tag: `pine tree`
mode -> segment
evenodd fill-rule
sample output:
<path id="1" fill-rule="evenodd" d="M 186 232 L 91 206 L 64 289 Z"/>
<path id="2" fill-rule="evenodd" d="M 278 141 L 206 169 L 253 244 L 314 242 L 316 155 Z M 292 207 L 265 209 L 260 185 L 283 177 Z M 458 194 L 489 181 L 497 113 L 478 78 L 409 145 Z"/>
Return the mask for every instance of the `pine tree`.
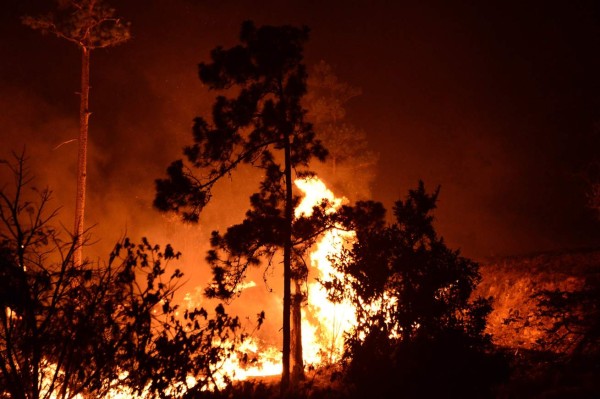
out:
<path id="1" fill-rule="evenodd" d="M 24 24 L 43 33 L 50 33 L 77 45 L 81 51 L 81 80 L 80 103 L 80 129 L 78 143 L 77 189 L 75 207 L 74 235 L 76 240 L 76 250 L 74 258 L 74 263 L 81 264 L 83 255 L 82 250 L 82 243 L 84 231 L 84 222 L 86 191 L 87 167 L 87 151 L 89 120 L 91 113 L 89 109 L 90 74 L 90 57 L 92 50 L 111 47 L 127 41 L 130 37 L 129 23 L 123 21 L 115 16 L 115 10 L 102 0 L 58 0 L 58 12 L 36 17 L 27 16 L 22 19 Z"/>
<path id="2" fill-rule="evenodd" d="M 250 265 L 258 265 L 264 258 L 270 263 L 278 250 L 283 249 L 284 302 L 283 307 L 283 370 L 281 384 L 282 390 L 286 392 L 290 384 L 291 318 L 291 281 L 302 277 L 307 272 L 301 256 L 314 240 L 324 218 L 324 213 L 316 212 L 311 219 L 294 219 L 293 210 L 299 198 L 293 194 L 293 170 L 299 176 L 310 174 L 306 170 L 312 158 L 323 160 L 328 153 L 316 138 L 311 125 L 305 122 L 301 99 L 306 90 L 306 72 L 303 62 L 303 47 L 308 37 L 308 28 L 262 26 L 258 28 L 251 22 L 245 22 L 241 28 L 240 44 L 229 49 L 218 47 L 211 52 L 212 63 L 200 63 L 199 72 L 200 80 L 211 89 L 222 90 L 226 88 L 238 96 L 230 98 L 218 96 L 213 107 L 212 124 L 200 117 L 196 118 L 193 130 L 194 144 L 183 149 L 186 159 L 173 162 L 167 170 L 168 178 L 156 180 L 155 207 L 162 211 L 172 211 L 180 213 L 184 221 L 197 222 L 202 210 L 210 200 L 213 187 L 219 180 L 233 172 L 239 165 L 250 164 L 260 169 L 264 177 L 260 185 L 260 191 L 250 196 L 251 207 L 242 223 L 229 227 L 224 235 L 214 231 L 210 242 L 213 247 L 207 258 L 213 269 L 214 283 L 206 290 L 209 296 L 232 298 Z M 303 375 L 292 375 L 292 383 Z M 301 358 L 295 361 L 302 365 Z"/>

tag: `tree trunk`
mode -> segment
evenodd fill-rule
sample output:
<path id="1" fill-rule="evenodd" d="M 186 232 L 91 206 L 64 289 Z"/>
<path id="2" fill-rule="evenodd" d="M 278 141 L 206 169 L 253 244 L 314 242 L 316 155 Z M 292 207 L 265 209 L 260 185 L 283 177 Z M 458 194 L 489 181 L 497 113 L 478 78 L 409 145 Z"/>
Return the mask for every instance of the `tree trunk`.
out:
<path id="1" fill-rule="evenodd" d="M 286 184 L 285 213 L 286 227 L 284 241 L 284 286 L 283 309 L 283 345 L 281 390 L 283 395 L 288 391 L 290 383 L 290 362 L 291 340 L 290 318 L 291 304 L 291 268 L 292 232 L 293 212 L 291 170 L 291 146 L 289 129 L 285 129 L 284 135 L 285 177 Z"/>
<path id="2" fill-rule="evenodd" d="M 302 343 L 302 334 L 301 330 L 302 324 L 302 318 L 301 307 L 304 300 L 304 296 L 301 290 L 300 281 L 295 278 L 295 291 L 292 303 L 292 307 L 291 316 L 292 320 L 291 333 L 291 353 L 292 357 L 291 362 L 291 381 L 292 387 L 304 378 L 303 350 Z"/>
<path id="3" fill-rule="evenodd" d="M 81 46 L 82 53 L 81 76 L 80 111 L 80 130 L 79 134 L 77 182 L 77 190 L 76 197 L 74 234 L 75 240 L 74 265 L 81 265 L 83 258 L 82 250 L 84 227 L 84 218 L 86 191 L 87 163 L 87 149 L 89 118 L 90 114 L 89 109 L 89 88 L 90 49 Z"/>

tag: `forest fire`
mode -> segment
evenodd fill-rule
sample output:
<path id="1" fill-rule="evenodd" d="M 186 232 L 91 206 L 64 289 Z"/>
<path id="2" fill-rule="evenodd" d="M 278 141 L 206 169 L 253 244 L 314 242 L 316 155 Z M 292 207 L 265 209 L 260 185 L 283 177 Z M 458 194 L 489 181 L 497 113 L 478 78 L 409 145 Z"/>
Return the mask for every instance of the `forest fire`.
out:
<path id="1" fill-rule="evenodd" d="M 331 364 L 340 359 L 343 347 L 343 333 L 351 328 L 356 318 L 353 306 L 349 303 L 333 304 L 327 297 L 327 293 L 319 281 L 327 281 L 336 273 L 329 258 L 339 253 L 354 237 L 354 232 L 334 228 L 325 232 L 310 253 L 310 267 L 306 291 L 307 303 L 302 308 L 302 337 L 303 355 L 305 363 L 315 366 Z M 225 376 L 235 381 L 242 381 L 248 379 L 280 375 L 282 371 L 281 351 L 276 347 L 262 344 L 253 338 L 248 338 L 237 349 L 234 354 L 221 365 L 217 373 L 215 382 L 219 388 L 225 385 Z M 326 202 L 327 206 L 326 213 L 334 213 L 346 199 L 336 197 L 318 177 L 303 179 L 297 179 L 294 183 L 302 192 L 304 197 L 295 210 L 295 217 L 310 216 L 314 207 Z M 255 282 L 245 282 L 242 289 L 255 286 Z M 255 361 L 246 361 L 252 357 Z"/>
<path id="2" fill-rule="evenodd" d="M 326 281 L 336 274 L 329 258 L 341 251 L 354 237 L 354 232 L 334 228 L 325 232 L 310 253 L 310 268 L 306 291 L 307 302 L 302 308 L 302 337 L 303 355 L 305 363 L 316 367 L 333 363 L 340 359 L 343 347 L 343 333 L 350 328 L 355 320 L 354 308 L 348 303 L 334 304 L 328 300 L 326 291 L 318 280 Z M 235 381 L 242 381 L 248 379 L 280 375 L 282 371 L 281 351 L 276 346 L 266 345 L 251 337 L 243 342 L 230 357 L 221 364 L 216 374 L 215 383 L 218 388 L 225 386 L 225 377 Z M 334 213 L 346 199 L 336 197 L 319 178 L 313 177 L 304 179 L 297 179 L 294 183 L 302 192 L 304 197 L 295 210 L 295 217 L 310 216 L 314 207 L 326 202 L 327 206 L 326 213 Z M 255 286 L 255 282 L 246 282 L 241 289 Z"/>
<path id="3" fill-rule="evenodd" d="M 600 125 L 597 69 L 600 19 L 595 1 L 564 5 L 421 5 L 326 2 L 315 9 L 300 2 L 250 2 L 54 0 L 8 2 L 2 13 L 1 114 L 3 152 L 0 156 L 0 399 L 154 399 L 415 398 L 600 397 Z M 26 27 L 47 36 L 39 40 Z"/>
<path id="4" fill-rule="evenodd" d="M 355 232 L 337 228 L 326 230 L 313 246 L 309 255 L 309 272 L 305 287 L 306 300 L 302 307 L 302 337 L 303 353 L 305 365 L 310 365 L 316 368 L 332 364 L 340 360 L 343 348 L 344 332 L 348 331 L 356 325 L 356 309 L 349 303 L 332 303 L 328 298 L 327 293 L 320 282 L 342 277 L 332 264 L 331 260 L 355 239 Z M 230 356 L 216 364 L 208 384 L 204 383 L 202 390 L 220 390 L 228 386 L 228 381 L 242 381 L 282 375 L 281 349 L 274 345 L 268 345 L 251 337 L 239 344 Z M 294 181 L 297 187 L 305 196 L 296 208 L 295 217 L 310 216 L 314 206 L 324 206 L 325 213 L 332 213 L 341 207 L 346 199 L 336 197 L 318 177 Z M 119 388 L 110 390 L 104 396 L 109 399 L 142 398 L 152 397 L 148 391 L 135 394 L 130 390 Z M 173 383 L 165 392 L 173 391 L 173 396 L 178 397 L 200 383 L 190 375 L 185 382 Z M 57 372 L 54 364 L 47 364 L 43 372 L 51 376 Z M 187 293 L 184 299 L 184 307 L 194 307 L 192 295 Z M 252 281 L 248 281 L 239 286 L 240 291 L 257 285 Z M 505 346 L 514 347 L 515 336 L 512 334 Z M 393 297 L 387 298 L 384 293 L 382 300 L 389 303 L 393 303 L 398 299 Z M 375 301 L 368 305 L 377 308 L 382 306 L 382 301 Z M 77 399 L 86 399 L 90 396 L 79 394 L 71 396 Z M 232 342 L 222 341 L 222 346 L 233 346 Z M 389 337 L 400 338 L 393 329 Z M 42 391 L 50 385 L 42 382 Z M 115 386 L 122 386 L 119 380 L 115 380 Z M 128 373 L 124 372 L 119 378 L 126 378 Z M 59 398 L 51 393 L 50 398 Z M 212 342 L 218 346 L 220 342 Z M 279 337 L 273 337 L 274 342 Z"/>
<path id="5" fill-rule="evenodd" d="M 310 267 L 306 291 L 307 301 L 302 308 L 302 342 L 305 365 L 317 366 L 332 364 L 340 359 L 343 347 L 343 333 L 351 328 L 356 318 L 353 306 L 348 303 L 334 304 L 328 300 L 326 291 L 319 281 L 326 281 L 336 274 L 331 262 L 330 258 L 340 252 L 354 237 L 354 232 L 334 228 L 325 232 L 310 253 Z M 225 388 L 227 379 L 238 381 L 280 375 L 282 371 L 281 351 L 275 346 L 262 343 L 251 337 L 240 344 L 231 356 L 220 364 L 213 377 L 213 388 Z M 337 198 L 320 179 L 314 177 L 305 179 L 297 179 L 294 184 L 304 193 L 304 198 L 295 210 L 295 217 L 310 216 L 314 207 L 326 202 L 327 206 L 326 213 L 334 213 L 343 203 L 345 198 Z M 113 391 L 107 396 L 113 399 L 131 397 L 131 393 Z M 243 284 L 240 290 L 255 286 L 254 282 L 250 281 Z M 192 306 L 193 300 L 188 293 L 184 300 Z M 195 385 L 196 381 L 192 379 L 186 382 L 189 388 Z"/>

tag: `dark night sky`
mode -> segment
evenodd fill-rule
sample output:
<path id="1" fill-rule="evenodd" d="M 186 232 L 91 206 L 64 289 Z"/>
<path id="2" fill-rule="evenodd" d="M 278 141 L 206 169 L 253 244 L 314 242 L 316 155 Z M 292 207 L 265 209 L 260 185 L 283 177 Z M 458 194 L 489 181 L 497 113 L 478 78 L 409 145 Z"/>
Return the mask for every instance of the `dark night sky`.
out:
<path id="1" fill-rule="evenodd" d="M 121 46 L 92 53 L 91 140 L 88 219 L 104 242 L 113 241 L 125 232 L 172 240 L 175 228 L 150 208 L 154 179 L 163 176 L 167 163 L 179 157 L 181 146 L 189 141 L 192 117 L 208 111 L 213 97 L 197 80 L 196 67 L 216 45 L 234 45 L 243 19 L 252 19 L 258 24 L 305 24 L 311 28 L 311 38 L 305 50 L 308 66 L 322 59 L 333 66 L 342 81 L 361 88 L 363 94 L 348 103 L 348 120 L 368 133 L 370 147 L 381 155 L 372 196 L 389 206 L 422 178 L 428 187 L 443 186 L 437 215 L 438 227 L 450 245 L 475 258 L 600 245 L 599 225 L 585 205 L 585 183 L 581 175 L 598 152 L 600 97 L 600 6 L 594 1 L 534 2 L 444 2 L 414 5 L 418 2 L 356 1 L 112 0 L 121 15 L 132 22 L 133 40 Z M 3 0 L 0 18 L 0 86 L 1 158 L 26 144 L 36 174 L 55 189 L 58 202 L 64 204 L 65 225 L 69 225 L 73 199 L 76 145 L 55 146 L 77 136 L 79 56 L 75 46 L 50 36 L 45 37 L 21 25 L 18 16 L 48 10 L 50 1 Z M 200 230 L 211 230 L 218 223 L 235 222 L 247 204 L 247 193 L 235 186 L 222 189 L 226 195 L 214 198 L 217 210 L 207 216 Z M 197 248 L 189 233 L 183 247 Z"/>

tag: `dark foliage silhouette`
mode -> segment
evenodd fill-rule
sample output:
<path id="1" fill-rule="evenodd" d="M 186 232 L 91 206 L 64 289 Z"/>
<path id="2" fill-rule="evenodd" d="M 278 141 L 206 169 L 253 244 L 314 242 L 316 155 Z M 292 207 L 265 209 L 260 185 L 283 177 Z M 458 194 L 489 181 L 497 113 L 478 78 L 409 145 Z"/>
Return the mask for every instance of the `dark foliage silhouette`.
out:
<path id="1" fill-rule="evenodd" d="M 204 389 L 215 384 L 215 374 L 235 343 L 239 328 L 238 320 L 227 315 L 220 305 L 212 318 L 205 309 L 181 310 L 183 317 L 177 317 L 178 308 L 172 301 L 183 273 L 176 269 L 167 274 L 168 263 L 180 257 L 169 244 L 163 249 L 144 240 L 138 245 L 126 239 L 117 244 L 107 263 L 73 262 L 76 242 L 71 235 L 66 241 L 52 224 L 56 211 L 47 211 L 51 197 L 51 191 L 33 189 L 33 178 L 26 166 L 25 156 L 17 156 L 15 162 L 3 162 L 13 174 L 15 184 L 13 188 L 3 186 L 0 195 L 0 397 L 36 399 L 45 397 L 68 398 L 78 394 L 88 397 L 101 397 L 113 389 L 124 389 L 128 392 L 145 392 L 146 397 L 168 398 L 182 392 L 188 377 L 193 376 L 198 383 L 191 391 Z"/>
<path id="2" fill-rule="evenodd" d="M 533 350 L 525 353 L 515 359 L 515 381 L 509 388 L 511 394 L 527 392 L 530 396 L 559 397 L 597 397 L 600 393 L 600 384 L 597 377 L 600 370 L 600 280 L 596 270 L 589 270 L 580 284 L 570 289 L 542 289 L 531 295 L 538 305 L 530 315 L 512 317 L 507 323 L 526 324 L 544 333 L 537 340 Z"/>
<path id="3" fill-rule="evenodd" d="M 573 291 L 551 290 L 542 290 L 533 295 L 538 304 L 538 313 L 536 318 L 539 322 L 539 327 L 547 333 L 544 338 L 539 340 L 538 345 L 544 350 L 549 350 L 571 356 L 579 356 L 583 354 L 591 354 L 600 355 L 600 282 L 598 276 L 590 275 L 585 280 L 582 287 Z"/>
<path id="4" fill-rule="evenodd" d="M 470 300 L 471 294 L 480 278 L 477 264 L 448 248 L 434 230 L 432 212 L 435 208 L 439 190 L 429 194 L 421 181 L 417 189 L 409 191 L 407 198 L 396 202 L 394 208 L 394 224 L 385 224 L 385 210 L 381 204 L 373 202 L 362 202 L 344 209 L 347 225 L 356 231 L 356 242 L 335 261 L 342 277 L 324 283 L 334 300 L 349 298 L 356 307 L 358 319 L 356 329 L 346 336 L 346 379 L 354 385 L 356 397 L 387 397 L 394 393 L 404 397 L 490 397 L 492 386 L 506 376 L 507 370 L 501 357 L 493 354 L 489 337 L 484 334 L 485 318 L 490 309 L 490 300 L 484 299 Z"/>

